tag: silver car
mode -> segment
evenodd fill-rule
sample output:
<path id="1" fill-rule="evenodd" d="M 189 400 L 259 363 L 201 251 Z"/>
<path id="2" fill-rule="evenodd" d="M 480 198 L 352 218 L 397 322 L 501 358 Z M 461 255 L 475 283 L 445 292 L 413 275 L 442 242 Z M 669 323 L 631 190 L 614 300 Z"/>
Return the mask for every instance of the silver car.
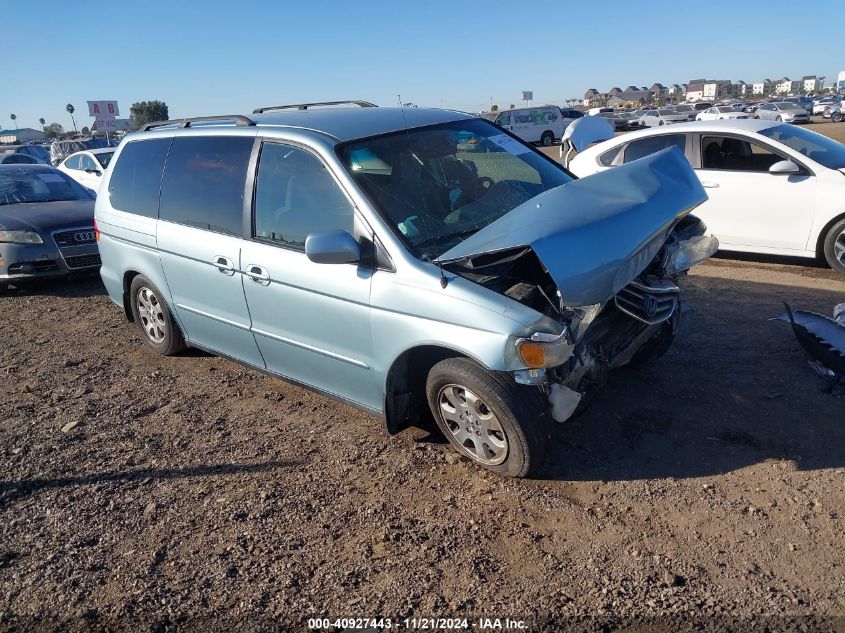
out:
<path id="1" fill-rule="evenodd" d="M 797 104 L 790 102 L 774 102 L 760 105 L 755 113 L 755 119 L 771 120 L 780 122 L 801 123 L 809 122 L 810 116 L 805 108 Z"/>
<path id="2" fill-rule="evenodd" d="M 352 101 L 347 107 L 308 104 L 259 109 L 249 116 L 208 117 L 150 124 L 124 140 L 104 175 L 96 204 L 96 227 L 103 264 L 101 274 L 110 297 L 137 326 L 143 340 L 157 353 L 174 354 L 192 345 L 319 391 L 381 416 L 391 434 L 432 417 L 456 450 L 481 466 L 506 476 L 525 476 L 541 468 L 555 420 L 567 420 L 613 368 L 653 358 L 666 351 L 686 313 L 676 281 L 689 267 L 711 255 L 717 246 L 690 211 L 707 198 L 682 154 L 672 149 L 582 181 L 516 137 L 478 117 L 442 110 L 383 108 Z"/>

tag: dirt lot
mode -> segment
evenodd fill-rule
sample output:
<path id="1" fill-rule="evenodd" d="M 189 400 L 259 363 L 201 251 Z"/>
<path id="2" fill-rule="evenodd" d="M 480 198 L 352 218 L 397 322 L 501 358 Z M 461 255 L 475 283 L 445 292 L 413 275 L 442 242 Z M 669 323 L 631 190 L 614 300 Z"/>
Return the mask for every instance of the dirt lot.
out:
<path id="1" fill-rule="evenodd" d="M 0 374 L 5 382 L 0 411 L 0 629 L 123 628 L 127 630 L 222 629 L 240 623 L 247 628 L 304 629 L 307 617 L 378 616 L 466 616 L 526 618 L 532 628 L 615 630 L 646 618 L 664 630 L 704 629 L 741 630 L 845 630 L 845 419 L 845 396 L 825 393 L 786 326 L 766 319 L 782 311 L 781 300 L 826 313 L 845 297 L 845 282 L 826 269 L 718 260 L 698 268 L 683 284 L 697 317 L 664 358 L 638 371 L 621 370 L 583 417 L 558 427 L 551 463 L 537 480 L 503 480 L 471 466 L 422 430 L 387 437 L 380 420 L 221 359 L 195 352 L 164 359 L 149 352 L 95 279 L 35 286 L 0 295 Z"/>

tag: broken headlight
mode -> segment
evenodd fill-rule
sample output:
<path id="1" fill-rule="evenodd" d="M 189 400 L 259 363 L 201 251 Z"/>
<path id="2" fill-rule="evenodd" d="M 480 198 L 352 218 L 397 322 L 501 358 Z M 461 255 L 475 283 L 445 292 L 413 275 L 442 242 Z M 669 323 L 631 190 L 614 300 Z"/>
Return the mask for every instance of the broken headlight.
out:
<path id="1" fill-rule="evenodd" d="M 564 329 L 562 333 L 558 335 L 545 333 L 535 333 L 531 337 L 517 340 L 516 345 L 518 354 L 523 363 L 530 368 L 553 367 L 559 366 L 568 360 L 573 350 L 568 329 Z"/>
<path id="2" fill-rule="evenodd" d="M 663 266 L 666 274 L 673 276 L 685 271 L 709 258 L 718 250 L 719 242 L 714 236 L 700 235 L 671 244 L 666 247 L 663 260 Z"/>

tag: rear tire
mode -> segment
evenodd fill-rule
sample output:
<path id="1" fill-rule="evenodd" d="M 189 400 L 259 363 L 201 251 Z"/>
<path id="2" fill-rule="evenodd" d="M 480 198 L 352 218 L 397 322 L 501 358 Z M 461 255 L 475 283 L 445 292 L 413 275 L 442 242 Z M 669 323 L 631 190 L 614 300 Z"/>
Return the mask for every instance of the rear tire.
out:
<path id="1" fill-rule="evenodd" d="M 554 135 L 551 131 L 547 131 L 542 134 L 540 141 L 542 145 L 547 147 L 552 145 L 554 142 Z"/>
<path id="2" fill-rule="evenodd" d="M 151 282 L 140 274 L 133 278 L 130 290 L 131 309 L 133 317 L 145 343 L 154 351 L 162 355 L 174 355 L 184 350 L 187 346 L 181 331 L 164 299 L 163 294 Z"/>
<path id="3" fill-rule="evenodd" d="M 500 475 L 512 477 L 525 477 L 538 471 L 545 459 L 549 443 L 550 427 L 548 405 L 539 389 L 517 384 L 510 375 L 485 369 L 473 361 L 465 358 L 451 358 L 437 363 L 430 371 L 427 379 L 426 392 L 429 405 L 438 427 L 457 451 L 475 463 Z"/>
<path id="4" fill-rule="evenodd" d="M 825 259 L 830 267 L 841 274 L 845 274 L 845 219 L 841 219 L 831 227 L 825 237 L 823 245 L 823 254 Z"/>
<path id="5" fill-rule="evenodd" d="M 658 125 L 661 126 L 663 126 L 664 125 L 664 121 L 661 120 Z"/>
<path id="6" fill-rule="evenodd" d="M 782 122 L 782 118 L 779 114 L 776 118 L 777 123 L 778 122 Z"/>
<path id="7" fill-rule="evenodd" d="M 843 119 L 843 115 L 840 111 L 840 113 L 834 113 L 831 117 L 832 122 L 836 123 L 840 123 Z"/>

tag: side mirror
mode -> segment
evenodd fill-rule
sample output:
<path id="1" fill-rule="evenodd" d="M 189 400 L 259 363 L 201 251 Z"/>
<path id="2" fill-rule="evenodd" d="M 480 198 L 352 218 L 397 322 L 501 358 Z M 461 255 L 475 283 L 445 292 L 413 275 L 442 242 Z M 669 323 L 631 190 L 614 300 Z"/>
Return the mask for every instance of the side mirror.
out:
<path id="1" fill-rule="evenodd" d="M 305 243 L 305 253 L 312 262 L 320 264 L 341 264 L 358 262 L 361 257 L 361 250 L 359 244 L 347 231 L 340 230 L 329 232 L 308 234 Z"/>
<path id="2" fill-rule="evenodd" d="M 769 169 L 769 173 L 775 175 L 797 175 L 801 170 L 799 166 L 793 162 L 788 160 L 785 160 L 774 163 Z"/>

